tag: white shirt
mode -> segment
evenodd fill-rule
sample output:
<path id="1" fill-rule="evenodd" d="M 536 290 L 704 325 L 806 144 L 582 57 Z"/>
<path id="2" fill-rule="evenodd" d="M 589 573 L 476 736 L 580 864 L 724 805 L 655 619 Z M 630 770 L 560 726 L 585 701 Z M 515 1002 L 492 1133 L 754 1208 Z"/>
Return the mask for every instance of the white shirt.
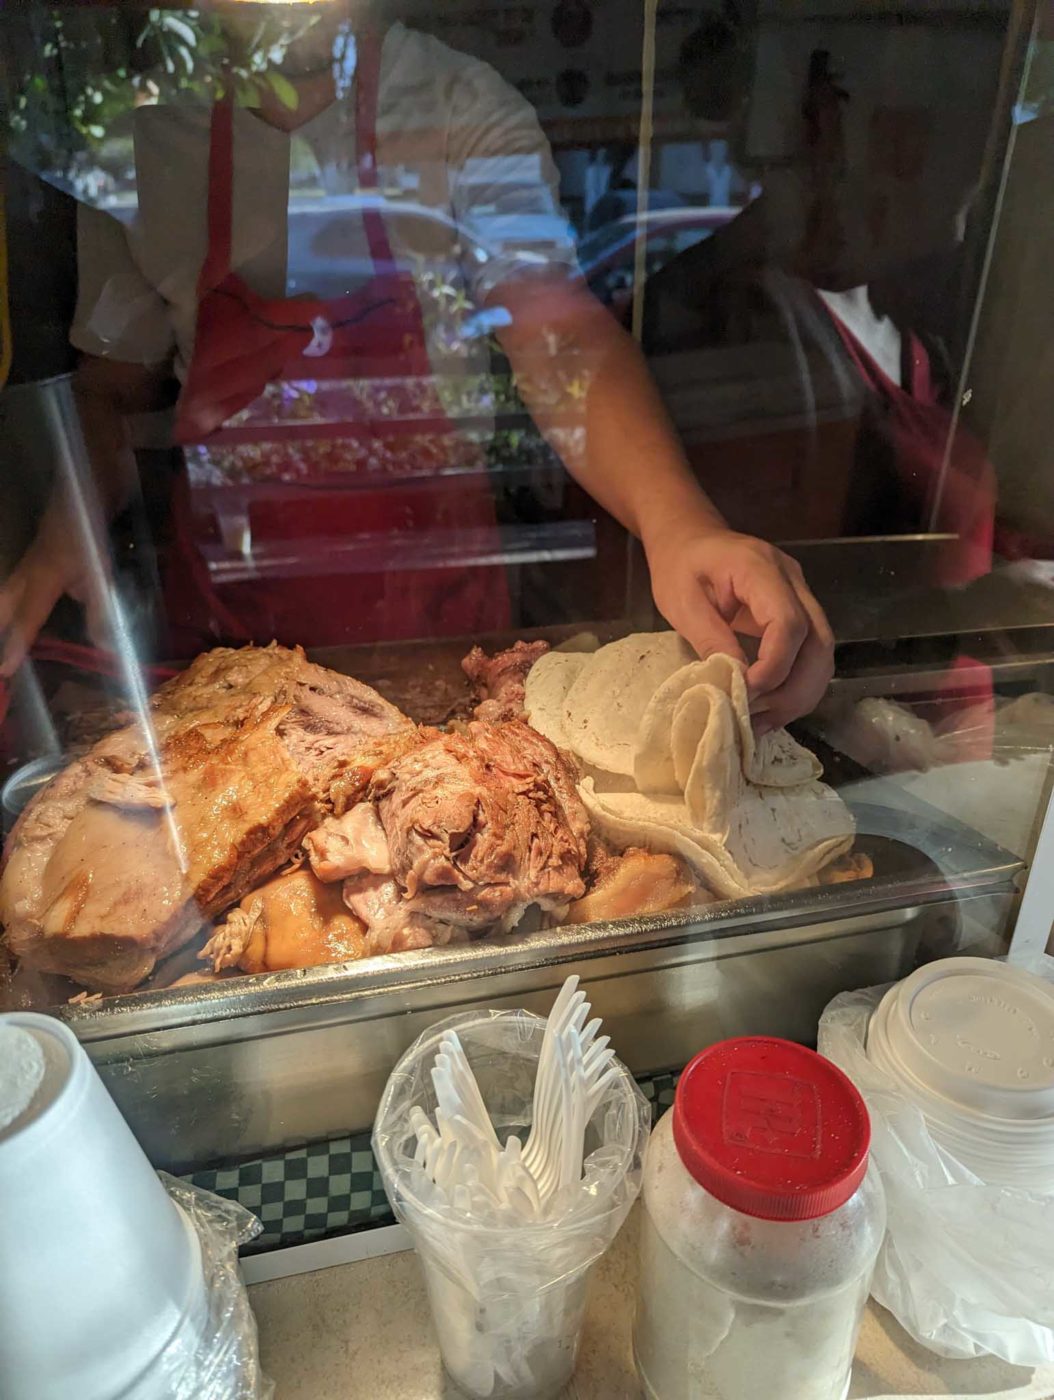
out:
<path id="1" fill-rule="evenodd" d="M 887 316 L 879 316 L 872 307 L 867 286 L 861 286 L 842 292 L 834 292 L 817 288 L 820 297 L 829 309 L 853 335 L 889 378 L 898 386 L 902 384 L 902 339 L 895 323 Z"/>
<path id="2" fill-rule="evenodd" d="M 394 24 L 383 40 L 377 132 L 378 186 L 387 198 L 385 224 L 396 261 L 416 278 L 433 368 L 476 370 L 487 365 L 483 341 L 452 336 L 451 306 L 461 315 L 508 278 L 543 266 L 576 269 L 573 233 L 559 206 L 557 173 L 534 111 L 489 65 L 449 48 L 430 37 Z M 206 250 L 210 107 L 181 105 L 142 107 L 133 116 L 138 208 L 128 221 L 82 205 L 78 222 L 79 297 L 70 340 L 85 352 L 135 363 L 158 364 L 173 356 L 176 375 L 183 381 L 193 348 L 198 275 Z M 232 266 L 258 294 L 270 297 L 308 293 L 329 298 L 356 290 L 372 273 L 361 216 L 354 206 L 357 183 L 353 95 L 339 100 L 291 133 L 274 128 L 243 107 L 234 112 Z M 306 172 L 317 191 L 305 198 L 291 181 L 289 171 Z"/>

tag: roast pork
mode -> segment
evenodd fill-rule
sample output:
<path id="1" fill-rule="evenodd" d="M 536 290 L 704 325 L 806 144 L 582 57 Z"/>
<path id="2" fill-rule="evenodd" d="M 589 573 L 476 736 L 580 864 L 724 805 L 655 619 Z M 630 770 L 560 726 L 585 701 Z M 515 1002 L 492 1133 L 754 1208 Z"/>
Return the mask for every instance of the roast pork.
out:
<path id="1" fill-rule="evenodd" d="M 217 650 L 204 654 L 152 698 L 146 724 L 132 724 L 104 738 L 54 780 L 30 804 L 11 836 L 0 876 L 0 916 L 12 950 L 29 966 L 64 974 L 88 988 L 117 993 L 134 988 L 150 974 L 157 961 L 187 941 L 211 916 L 231 906 L 285 864 L 334 803 L 354 801 L 380 764 L 418 738 L 413 724 L 367 685 L 308 662 L 302 650 L 271 647 Z"/>
<path id="2" fill-rule="evenodd" d="M 360 803 L 343 816 L 334 815 L 312 833 L 305 844 L 314 871 L 322 880 L 344 880 L 344 901 L 367 926 L 369 953 L 378 954 L 441 944 L 473 934 L 511 930 L 531 904 L 551 913 L 583 896 L 588 824 L 570 766 L 548 740 L 520 720 L 495 724 L 477 721 L 451 733 L 421 731 L 420 740 L 377 769 Z"/>

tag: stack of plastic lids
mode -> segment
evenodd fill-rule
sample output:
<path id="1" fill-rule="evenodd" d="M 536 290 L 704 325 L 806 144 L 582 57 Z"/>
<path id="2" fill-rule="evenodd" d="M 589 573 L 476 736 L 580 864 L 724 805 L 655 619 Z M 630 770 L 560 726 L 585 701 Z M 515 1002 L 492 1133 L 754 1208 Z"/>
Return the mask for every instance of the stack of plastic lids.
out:
<path id="1" fill-rule="evenodd" d="M 950 958 L 927 965 L 890 989 L 872 1016 L 866 1050 L 873 1064 L 891 1076 L 924 1114 L 932 1138 L 984 1182 L 1054 1193 L 1054 987 L 1035 975 L 1005 964 L 978 958 Z"/>

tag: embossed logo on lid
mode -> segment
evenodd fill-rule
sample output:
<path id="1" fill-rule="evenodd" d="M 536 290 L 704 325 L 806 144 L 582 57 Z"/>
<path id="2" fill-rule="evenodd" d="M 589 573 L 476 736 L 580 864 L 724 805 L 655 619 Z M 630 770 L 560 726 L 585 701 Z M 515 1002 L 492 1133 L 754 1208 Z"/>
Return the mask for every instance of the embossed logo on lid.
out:
<path id="1" fill-rule="evenodd" d="M 698 1183 L 719 1201 L 745 1214 L 773 1220 L 805 1220 L 828 1214 L 847 1202 L 860 1186 L 866 1173 L 870 1140 L 870 1122 L 864 1102 L 855 1087 L 835 1065 L 807 1048 L 775 1038 L 750 1037 L 722 1042 L 702 1052 L 688 1065 L 678 1085 L 673 1110 L 673 1135 L 681 1161 Z"/>
<path id="2" fill-rule="evenodd" d="M 722 1119 L 722 1136 L 726 1144 L 746 1146 L 756 1151 L 813 1159 L 819 1155 L 821 1148 L 821 1117 L 819 1095 L 815 1085 L 804 1079 L 768 1073 L 732 1071 L 726 1079 Z"/>

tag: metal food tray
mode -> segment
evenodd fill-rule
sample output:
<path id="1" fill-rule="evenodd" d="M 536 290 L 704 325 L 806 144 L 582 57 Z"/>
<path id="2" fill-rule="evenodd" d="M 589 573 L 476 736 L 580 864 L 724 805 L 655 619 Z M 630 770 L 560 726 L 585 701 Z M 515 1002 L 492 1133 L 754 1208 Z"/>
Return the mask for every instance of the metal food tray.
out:
<path id="1" fill-rule="evenodd" d="M 561 981 L 572 971 L 579 973 L 621 1056 L 637 1074 L 679 1066 L 704 1044 L 727 1035 L 763 1032 L 813 1041 L 818 1016 L 828 1000 L 843 989 L 895 980 L 922 960 L 954 949 L 964 909 L 981 907 L 994 930 L 1013 896 L 1021 861 L 947 816 L 919 803 L 853 805 L 859 826 L 858 848 L 873 857 L 876 875 L 870 880 L 647 917 L 589 925 L 195 986 L 145 991 L 62 1009 L 156 1166 L 185 1171 L 369 1127 L 387 1076 L 403 1050 L 432 1022 L 473 1007 L 524 1006 L 544 1013 Z"/>

